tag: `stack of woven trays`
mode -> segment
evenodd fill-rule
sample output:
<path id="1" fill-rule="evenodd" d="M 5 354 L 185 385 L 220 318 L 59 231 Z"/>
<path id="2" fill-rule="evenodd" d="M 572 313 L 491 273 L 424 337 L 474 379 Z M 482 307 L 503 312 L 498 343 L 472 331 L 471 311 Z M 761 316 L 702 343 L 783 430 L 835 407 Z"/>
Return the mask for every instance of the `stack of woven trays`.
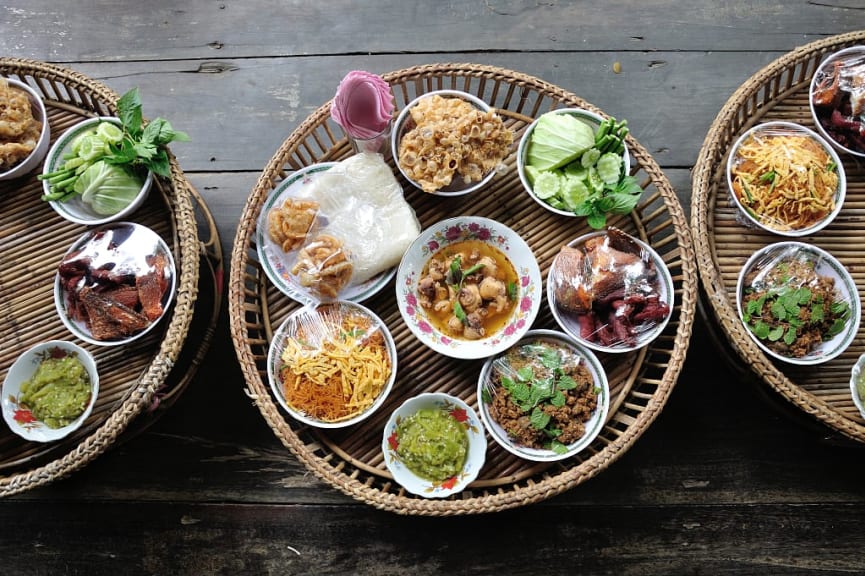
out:
<path id="1" fill-rule="evenodd" d="M 236 234 L 230 266 L 229 305 L 232 337 L 244 375 L 247 391 L 278 438 L 317 476 L 359 501 L 402 514 L 449 515 L 495 511 L 540 501 L 569 489 L 598 474 L 626 452 L 661 412 L 681 371 L 693 323 L 697 292 L 696 265 L 688 224 L 672 187 L 655 161 L 632 135 L 626 140 L 634 162 L 632 172 L 645 190 L 640 204 L 632 214 L 611 219 L 610 223 L 654 246 L 672 272 L 675 288 L 675 311 L 665 331 L 650 346 L 628 354 L 600 355 L 610 381 L 612 403 L 604 430 L 580 455 L 557 463 L 535 463 L 517 458 L 490 441 L 486 463 L 479 477 L 463 492 L 445 499 L 425 499 L 406 492 L 388 474 L 381 451 L 382 429 L 390 413 L 405 399 L 426 391 L 449 392 L 477 408 L 476 383 L 482 361 L 454 360 L 431 351 L 409 332 L 398 311 L 393 283 L 364 303 L 385 321 L 397 344 L 399 370 L 395 387 L 384 405 L 367 420 L 342 431 L 311 429 L 294 420 L 280 409 L 267 384 L 266 358 L 274 330 L 299 305 L 281 293 L 265 276 L 256 256 L 255 227 L 266 198 L 290 172 L 314 163 L 344 159 L 353 152 L 338 126 L 331 121 L 328 102 L 306 119 L 286 140 L 267 165 L 247 201 Z M 519 138 L 529 124 L 543 112 L 562 107 L 577 107 L 603 113 L 581 98 L 536 78 L 505 69 L 469 64 L 439 64 L 399 70 L 383 76 L 392 88 L 400 109 L 417 96 L 438 89 L 455 89 L 474 94 L 493 106 Z M 506 159 L 507 172 L 496 176 L 487 188 L 466 196 L 445 199 L 421 192 L 399 179 L 423 229 L 440 220 L 457 215 L 476 215 L 494 219 L 517 231 L 531 247 L 545 277 L 553 258 L 563 244 L 590 230 L 583 219 L 560 216 L 540 208 L 521 188 L 513 152 Z M 548 305 L 544 303 L 533 327 L 557 329 Z"/>
<path id="2" fill-rule="evenodd" d="M 209 345 L 220 299 L 214 279 L 221 264 L 218 237 L 204 202 L 186 180 L 174 156 L 170 154 L 171 178 L 157 178 L 147 202 L 130 218 L 153 229 L 167 242 L 176 263 L 177 290 L 171 310 L 157 329 L 131 344 L 114 347 L 100 347 L 78 342 L 94 354 L 100 373 L 100 390 L 95 407 L 82 427 L 62 440 L 46 444 L 28 442 L 13 434 L 6 426 L 0 428 L 0 497 L 18 493 L 50 482 L 82 468 L 121 439 L 147 426 L 162 409 L 153 410 L 160 402 L 163 407 L 173 402 L 189 381 Z M 69 246 L 85 232 L 86 227 L 62 219 L 42 199 L 42 183 L 36 179 L 37 171 L 17 180 L 0 182 L 0 369 L 1 381 L 17 356 L 36 344 L 50 339 L 75 340 L 62 323 L 53 302 L 53 284 L 58 265 Z M 36 61 L 10 58 L 0 60 L 0 75 L 26 82 L 44 99 L 53 140 L 86 117 L 115 115 L 118 95 L 106 86 L 72 70 Z M 203 284 L 207 305 L 195 314 L 199 293 L 199 273 L 202 265 L 210 271 Z M 194 349 L 183 345 L 193 326 L 198 336 Z M 198 219 L 203 221 L 210 237 L 200 242 Z"/>
<path id="3" fill-rule="evenodd" d="M 783 120 L 797 123 L 816 130 L 809 108 L 809 84 L 820 62 L 827 55 L 850 46 L 865 44 L 865 30 L 831 37 L 805 45 L 779 58 L 756 73 L 730 97 L 710 127 L 693 172 L 692 228 L 707 312 L 729 346 L 733 363 L 742 373 L 767 386 L 796 408 L 795 415 L 809 415 L 811 423 L 821 422 L 842 437 L 865 443 L 865 422 L 853 402 L 850 390 L 851 367 L 865 350 L 865 327 L 861 327 L 852 344 L 838 357 L 817 367 L 798 366 L 772 361 L 748 336 L 736 309 L 736 285 L 739 272 L 747 259 L 757 250 L 782 238 L 743 224 L 732 204 L 725 174 L 726 158 L 737 137 L 754 125 L 771 120 Z M 865 169 L 860 160 L 840 152 L 847 176 L 847 192 L 842 210 L 829 226 L 811 236 L 800 239 L 826 249 L 851 272 L 861 298 L 865 284 L 862 255 L 863 219 L 865 212 Z"/>

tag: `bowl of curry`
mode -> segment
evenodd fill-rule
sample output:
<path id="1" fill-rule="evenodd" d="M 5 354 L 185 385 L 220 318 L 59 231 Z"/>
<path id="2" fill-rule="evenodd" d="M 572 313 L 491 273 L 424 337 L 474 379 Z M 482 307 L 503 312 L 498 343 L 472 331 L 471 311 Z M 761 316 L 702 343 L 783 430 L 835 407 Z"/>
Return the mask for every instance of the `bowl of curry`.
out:
<path id="1" fill-rule="evenodd" d="M 529 246 L 515 231 L 496 221 L 481 217 L 463 216 L 440 221 L 423 231 L 404 254 L 397 272 L 396 292 L 399 310 L 410 331 L 422 342 L 437 352 L 454 358 L 473 359 L 488 357 L 507 348 L 520 339 L 531 326 L 539 310 L 542 297 L 542 279 L 537 261 Z"/>

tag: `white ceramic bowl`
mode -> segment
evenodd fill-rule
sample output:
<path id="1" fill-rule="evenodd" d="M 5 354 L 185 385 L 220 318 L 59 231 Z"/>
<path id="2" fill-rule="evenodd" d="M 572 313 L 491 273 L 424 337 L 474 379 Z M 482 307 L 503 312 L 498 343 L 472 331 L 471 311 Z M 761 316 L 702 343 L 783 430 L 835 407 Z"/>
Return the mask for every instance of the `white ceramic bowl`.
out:
<path id="1" fill-rule="evenodd" d="M 846 176 L 844 168 L 837 153 L 825 139 L 815 132 L 801 125 L 784 121 L 773 121 L 763 123 L 749 129 L 738 138 L 730 149 L 726 167 L 727 182 L 729 193 L 742 216 L 759 228 L 778 235 L 789 237 L 799 237 L 814 234 L 828 225 L 840 213 L 846 194 Z M 785 134 L 809 137 L 824 149 L 836 166 L 838 177 L 838 184 L 834 199 L 835 203 L 834 209 L 823 218 L 812 225 L 801 229 L 785 230 L 777 229 L 745 207 L 741 200 L 733 190 L 733 176 L 732 171 L 737 159 L 737 152 L 740 146 L 753 135 L 758 135 Z"/>
<path id="2" fill-rule="evenodd" d="M 607 345 L 585 338 L 581 334 L 579 319 L 577 315 L 562 308 L 556 301 L 556 277 L 562 275 L 559 271 L 558 254 L 551 264 L 547 279 L 547 298 L 554 318 L 563 331 L 574 338 L 581 344 L 596 351 L 610 353 L 624 353 L 634 351 L 647 345 L 662 333 L 669 321 L 674 307 L 674 287 L 671 275 L 664 261 L 654 249 L 643 241 L 631 236 L 632 240 L 636 242 L 653 264 L 657 274 L 654 285 L 661 301 L 667 304 L 669 310 L 663 321 L 651 321 L 637 327 L 638 331 L 633 344 L 629 345 L 623 342 Z M 589 239 L 605 235 L 606 231 L 601 230 L 589 233 L 579 237 L 568 243 L 568 246 L 579 248 Z"/>
<path id="3" fill-rule="evenodd" d="M 295 419 L 308 425 L 320 428 L 343 428 L 361 422 L 373 414 L 383 404 L 393 388 L 397 371 L 397 358 L 396 347 L 389 330 L 382 320 L 372 311 L 357 303 L 346 301 L 341 301 L 329 304 L 323 304 L 318 307 L 306 307 L 300 308 L 287 317 L 276 331 L 270 344 L 267 361 L 267 374 L 272 393 L 284 410 Z M 320 322 L 320 311 L 328 308 L 334 310 L 336 314 L 359 314 L 371 320 L 370 332 L 377 330 L 382 333 L 391 367 L 390 373 L 381 391 L 373 403 L 363 411 L 349 418 L 335 422 L 318 419 L 290 405 L 286 399 L 280 374 L 282 363 L 280 356 L 288 340 L 295 338 L 299 327 L 313 325 L 325 328 L 341 329 L 337 322 Z"/>
<path id="4" fill-rule="evenodd" d="M 397 272 L 396 294 L 399 310 L 410 331 L 422 342 L 437 352 L 454 358 L 471 359 L 488 357 L 507 348 L 520 339 L 525 332 L 529 330 L 539 310 L 542 297 L 542 281 L 538 264 L 529 246 L 517 233 L 501 223 L 482 217 L 465 216 L 443 220 L 424 230 L 406 251 Z M 503 328 L 479 340 L 467 340 L 450 337 L 436 328 L 419 302 L 417 288 L 422 272 L 429 259 L 439 251 L 450 245 L 468 239 L 477 239 L 492 245 L 507 257 L 513 265 L 519 280 L 517 303 L 511 316 Z"/>
<path id="5" fill-rule="evenodd" d="M 744 308 L 746 280 L 753 271 L 767 270 L 793 258 L 805 258 L 815 263 L 815 270 L 819 275 L 833 278 L 836 290 L 842 301 L 849 303 L 851 314 L 842 331 L 830 339 L 822 342 L 802 358 L 789 357 L 769 347 L 746 326 L 746 331 L 753 341 L 769 356 L 787 363 L 798 365 L 813 365 L 826 362 L 836 357 L 846 350 L 856 336 L 860 324 L 861 306 L 856 285 L 852 277 L 845 267 L 829 253 L 818 247 L 807 243 L 792 241 L 786 241 L 769 245 L 753 254 L 747 261 L 740 272 L 737 283 L 736 298 L 737 310 L 744 325 Z"/>
<path id="6" fill-rule="evenodd" d="M 28 94 L 31 104 L 31 108 L 34 118 L 42 123 L 42 127 L 36 147 L 23 161 L 5 172 L 0 172 L 0 181 L 10 180 L 24 176 L 38 167 L 45 157 L 50 145 L 50 128 L 44 103 L 42 99 L 36 91 L 28 85 L 20 81 L 9 78 L 5 78 L 10 86 L 24 90 Z"/>
<path id="7" fill-rule="evenodd" d="M 538 118 L 528 126 L 519 142 L 516 162 L 520 180 L 524 188 L 533 200 L 546 209 L 557 214 L 573 217 L 577 216 L 571 211 L 554 207 L 545 200 L 539 197 L 534 193 L 532 185 L 525 169 L 526 159 L 532 136 L 538 121 Z M 566 114 L 574 117 L 591 127 L 596 133 L 600 124 L 606 118 L 589 110 L 577 108 L 563 108 L 547 112 L 551 114 Z M 626 144 L 622 155 L 625 175 L 630 172 L 630 155 Z"/>
<path id="8" fill-rule="evenodd" d="M 862 418 L 865 419 L 865 401 L 857 388 L 860 381 L 865 382 L 865 354 L 862 354 L 854 365 L 851 371 L 851 375 L 850 386 L 852 399 Z"/>
<path id="9" fill-rule="evenodd" d="M 296 276 L 290 271 L 297 260 L 296 252 L 287 253 L 275 242 L 270 237 L 267 230 L 268 213 L 274 208 L 282 206 L 287 199 L 301 195 L 304 187 L 309 185 L 319 174 L 328 170 L 337 164 L 335 161 L 309 165 L 294 172 L 284 180 L 270 193 L 261 210 L 256 230 L 256 243 L 259 261 L 269 280 L 282 292 L 299 303 L 313 305 L 318 302 L 318 298 L 308 289 L 300 285 Z M 389 283 L 396 273 L 396 266 L 386 270 L 361 283 L 349 284 L 340 293 L 340 299 L 357 302 L 361 302 L 376 294 Z"/>
<path id="10" fill-rule="evenodd" d="M 162 314 L 144 328 L 128 336 L 114 339 L 96 339 L 86 321 L 73 317 L 68 307 L 69 291 L 63 284 L 59 269 L 55 278 L 54 291 L 54 303 L 62 322 L 73 335 L 86 342 L 101 346 L 117 346 L 126 344 L 138 339 L 151 332 L 160 321 L 168 312 L 176 290 L 176 269 L 172 254 L 167 244 L 156 232 L 143 225 L 130 222 L 117 222 L 90 229 L 75 241 L 64 256 L 63 261 L 76 251 L 84 250 L 93 255 L 97 266 L 106 263 L 115 263 L 114 271 L 124 270 L 130 274 L 137 276 L 147 273 L 151 266 L 145 262 L 145 257 L 159 253 L 167 260 L 163 277 L 167 285 L 161 300 Z M 97 280 L 91 280 L 85 284 L 93 285 Z"/>
<path id="11" fill-rule="evenodd" d="M 830 113 L 831 108 L 816 106 L 814 98 L 819 85 L 827 81 L 831 83 L 836 63 L 843 69 L 856 65 L 858 71 L 865 73 L 865 46 L 861 45 L 844 49 L 829 55 L 820 65 L 812 78 L 809 91 L 809 104 L 813 120 L 820 134 L 840 151 L 865 159 L 865 148 L 854 147 L 840 143 L 830 129 L 827 129 L 828 121 L 827 117 Z M 845 97 L 849 100 L 849 94 Z"/>
<path id="12" fill-rule="evenodd" d="M 444 498 L 459 492 L 476 479 L 485 462 L 487 442 L 482 424 L 476 413 L 468 404 L 456 397 L 442 393 L 423 393 L 407 400 L 394 411 L 385 426 L 382 441 L 382 449 L 387 467 L 394 479 L 410 493 L 427 498 Z M 462 470 L 459 474 L 440 482 L 425 479 L 412 472 L 402 461 L 397 451 L 399 444 L 397 428 L 402 420 L 422 409 L 438 409 L 446 411 L 464 426 L 468 439 L 468 453 Z"/>
<path id="13" fill-rule="evenodd" d="M 97 225 L 125 219 L 142 205 L 148 196 L 152 185 L 153 173 L 148 171 L 138 194 L 129 205 L 122 210 L 112 215 L 102 215 L 97 213 L 77 195 L 65 201 L 49 201 L 50 206 L 62 217 L 72 222 L 85 225 Z M 47 156 L 43 169 L 43 175 L 52 172 L 60 168 L 64 162 L 63 156 L 67 151 L 74 139 L 86 132 L 94 129 L 100 122 L 107 121 L 120 126 L 120 120 L 115 117 L 98 117 L 86 119 L 72 126 L 61 135 L 51 147 Z M 42 181 L 44 195 L 48 195 L 51 191 L 50 185 L 46 180 Z"/>
<path id="14" fill-rule="evenodd" d="M 92 355 L 84 349 L 71 342 L 52 340 L 36 345 L 22 354 L 10 367 L 2 386 L 2 410 L 4 419 L 11 430 L 26 440 L 41 442 L 49 442 L 61 439 L 78 429 L 90 415 L 99 392 L 99 378 L 96 364 Z M 58 428 L 51 428 L 42 422 L 34 419 L 33 415 L 27 408 L 19 406 L 18 401 L 22 384 L 31 378 L 42 360 L 48 356 L 57 353 L 64 355 L 76 355 L 84 366 L 89 376 L 91 387 L 90 399 L 83 413 L 68 425 Z"/>
<path id="15" fill-rule="evenodd" d="M 491 109 L 488 104 L 476 96 L 457 90 L 436 90 L 424 94 L 411 101 L 400 112 L 396 119 L 391 135 L 391 151 L 396 165 L 401 174 L 415 187 L 422 189 L 421 185 L 408 176 L 399 162 L 399 150 L 401 138 L 416 125 L 410 114 L 411 109 L 419 102 L 434 95 L 449 98 L 459 98 L 472 104 L 485 113 Z M 468 194 L 482 188 L 494 177 L 496 172 L 492 170 L 478 182 L 465 183 L 459 173 L 454 173 L 451 183 L 447 186 L 433 192 L 431 194 L 442 196 L 458 196 Z"/>
<path id="16" fill-rule="evenodd" d="M 507 451 L 524 459 L 540 462 L 558 461 L 575 455 L 587 447 L 597 436 L 603 428 L 609 409 L 610 399 L 609 384 L 603 367 L 592 351 L 582 345 L 569 335 L 551 330 L 531 330 L 515 346 L 520 346 L 537 342 L 567 349 L 574 356 L 574 361 L 585 365 L 591 374 L 597 394 L 597 406 L 592 416 L 585 424 L 585 434 L 579 439 L 566 445 L 565 451 L 529 447 L 515 441 L 491 414 L 489 407 L 494 394 L 509 394 L 506 390 L 494 386 L 493 379 L 498 370 L 497 366 L 506 352 L 486 360 L 479 377 L 477 392 L 479 400 L 480 414 L 486 428 L 492 438 Z"/>

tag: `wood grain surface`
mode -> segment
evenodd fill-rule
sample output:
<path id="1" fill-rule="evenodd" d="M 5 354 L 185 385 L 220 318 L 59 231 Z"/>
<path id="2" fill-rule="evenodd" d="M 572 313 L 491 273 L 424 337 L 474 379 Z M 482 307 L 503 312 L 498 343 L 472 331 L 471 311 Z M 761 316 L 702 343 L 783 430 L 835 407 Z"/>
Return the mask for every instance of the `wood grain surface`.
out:
<path id="1" fill-rule="evenodd" d="M 543 503 L 497 514 L 460 518 L 405 518 L 358 503 L 315 479 L 276 438 L 246 394 L 223 310 L 211 349 L 195 378 L 174 405 L 143 433 L 129 438 L 68 479 L 0 501 L 0 574 L 419 574 L 773 574 L 857 574 L 865 572 L 863 446 L 844 440 L 747 377 L 748 371 L 731 365 L 716 327 L 698 318 L 684 370 L 663 413 L 627 454 L 594 479 Z M 171 147 L 192 184 L 201 192 L 216 220 L 227 260 L 242 208 L 266 161 L 308 114 L 330 98 L 345 72 L 358 68 L 379 73 L 430 62 L 474 62 L 519 70 L 567 89 L 617 117 L 627 118 L 633 134 L 662 166 L 688 212 L 691 192 L 690 173 L 709 125 L 732 92 L 763 65 L 811 40 L 865 27 L 865 6 L 858 0 L 776 2 L 624 0 L 597 2 L 468 0 L 464 2 L 237 1 L 143 2 L 15 0 L 0 6 L 0 54 L 59 63 L 102 81 L 119 93 L 139 85 L 147 117 L 165 116 L 194 140 Z"/>

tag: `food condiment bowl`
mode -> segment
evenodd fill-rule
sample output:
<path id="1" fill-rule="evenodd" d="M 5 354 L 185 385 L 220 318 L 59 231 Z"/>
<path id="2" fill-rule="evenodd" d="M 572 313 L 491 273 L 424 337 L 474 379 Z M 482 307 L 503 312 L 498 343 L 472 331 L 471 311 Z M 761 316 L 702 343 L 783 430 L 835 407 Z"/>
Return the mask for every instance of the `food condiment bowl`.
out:
<path id="1" fill-rule="evenodd" d="M 610 397 L 608 380 L 602 365 L 594 353 L 567 334 L 551 330 L 531 330 L 509 350 L 489 359 L 484 363 L 478 381 L 479 410 L 482 421 L 493 440 L 508 452 L 525 459 L 538 462 L 558 461 L 574 456 L 590 445 L 604 427 L 609 409 Z M 519 395 L 528 393 L 534 387 L 544 388 L 544 392 L 532 400 Z M 567 443 L 548 438 L 547 431 L 560 437 L 566 433 Z M 566 415 L 547 418 L 544 414 L 564 414 L 557 406 L 569 409 Z M 576 399 L 572 402 L 567 401 L 570 394 Z M 583 432 L 577 435 L 581 423 Z"/>
<path id="2" fill-rule="evenodd" d="M 395 344 L 387 327 L 377 315 L 362 305 L 347 300 L 334 303 L 303 307 L 290 314 L 276 331 L 269 348 L 267 363 L 267 374 L 272 393 L 282 408 L 297 421 L 319 428 L 344 428 L 361 422 L 377 411 L 391 392 L 397 374 L 397 357 Z M 333 375 L 323 381 L 314 372 L 317 368 L 334 371 Z M 350 405 L 354 398 L 362 399 L 356 410 Z M 353 388 L 348 393 L 343 387 L 349 383 Z M 360 378 L 357 374 L 371 375 L 368 380 Z"/>
<path id="3" fill-rule="evenodd" d="M 540 117 L 532 122 L 525 130 L 518 144 L 516 162 L 519 178 L 525 190 L 533 200 L 546 209 L 560 215 L 573 217 L 577 215 L 565 206 L 555 206 L 550 203 L 554 200 L 541 198 L 535 191 L 533 182 L 527 169 L 527 159 L 529 148 L 531 147 L 533 135 L 540 119 Z M 606 118 L 592 111 L 580 108 L 561 108 L 546 113 L 572 116 L 581 122 L 589 126 L 596 134 L 601 124 Z M 623 174 L 628 174 L 630 170 L 630 154 L 625 143 L 622 155 Z"/>
<path id="4" fill-rule="evenodd" d="M 396 294 L 399 310 L 410 331 L 423 343 L 439 353 L 455 358 L 472 359 L 488 357 L 509 347 L 520 339 L 530 328 L 539 310 L 542 297 L 542 279 L 537 261 L 529 246 L 517 233 L 501 223 L 482 217 L 464 216 L 440 221 L 423 231 L 404 254 L 397 273 Z M 446 321 L 460 318 L 455 304 L 445 302 L 436 310 L 437 295 L 434 300 L 425 300 L 420 289 L 429 273 L 431 259 L 445 260 L 453 252 L 466 250 L 466 247 L 480 247 L 508 265 L 499 265 L 496 270 L 509 270 L 506 279 L 508 304 L 494 314 L 492 310 L 493 301 L 484 300 L 481 306 L 491 312 L 485 316 L 485 322 L 490 322 L 480 337 L 470 339 L 449 330 Z M 446 274 L 437 285 L 436 292 L 444 291 L 442 302 L 449 291 L 444 285 L 450 277 Z M 459 328 L 464 328 L 463 334 L 467 333 L 472 309 L 461 306 L 468 313 Z M 470 263 L 467 259 L 463 264 L 466 272 Z"/>
<path id="5" fill-rule="evenodd" d="M 547 298 L 554 318 L 561 329 L 582 345 L 599 352 L 612 353 L 625 353 L 637 350 L 649 344 L 664 331 L 672 315 L 674 304 L 674 286 L 670 272 L 660 255 L 644 241 L 613 228 L 585 234 L 569 242 L 554 258 L 547 276 Z M 592 265 L 583 267 L 587 260 Z"/>
<path id="6" fill-rule="evenodd" d="M 475 411 L 463 400 L 445 393 L 423 393 L 405 401 L 391 415 L 384 429 L 382 447 L 386 466 L 394 479 L 410 493 L 427 498 L 444 498 L 461 491 L 476 479 L 485 462 L 487 443 L 482 424 Z M 444 469 L 443 461 L 448 463 L 457 462 L 453 467 L 459 471 L 444 478 L 431 478 L 413 471 L 411 467 L 419 469 L 419 462 L 435 466 L 435 470 Z M 449 433 L 438 433 L 440 428 L 445 428 L 451 433 L 464 433 L 467 441 L 467 450 L 461 467 L 449 449 L 454 445 Z M 421 411 L 433 414 L 443 422 L 439 428 L 436 424 L 426 427 L 427 433 L 421 436 L 410 419 Z M 432 453 L 425 452 L 423 448 L 412 449 L 423 445 L 433 447 Z"/>
<path id="7" fill-rule="evenodd" d="M 50 145 L 50 128 L 46 110 L 43 100 L 35 90 L 25 83 L 11 78 L 4 79 L 10 86 L 26 92 L 31 105 L 31 111 L 33 118 L 42 124 L 36 145 L 27 157 L 8 170 L 0 172 L 0 181 L 16 179 L 29 173 L 39 166 L 45 157 Z"/>
<path id="8" fill-rule="evenodd" d="M 827 56 L 817 69 L 811 80 L 809 92 L 809 104 L 813 120 L 820 134 L 840 151 L 865 159 L 865 135 L 860 131 L 865 121 L 865 102 L 862 98 L 863 85 L 853 79 L 865 77 L 865 46 L 859 45 L 843 49 Z M 857 98 L 851 98 L 857 90 Z"/>
<path id="9" fill-rule="evenodd" d="M 130 222 L 115 222 L 87 230 L 70 247 L 59 264 L 54 285 L 54 303 L 61 320 L 68 330 L 79 339 L 98 346 L 118 346 L 128 344 L 150 333 L 168 312 L 176 290 L 176 269 L 172 254 L 167 244 L 155 231 L 143 225 Z"/>
<path id="10" fill-rule="evenodd" d="M 442 98 L 451 99 L 455 98 L 467 102 L 480 111 L 486 113 L 491 111 L 491 107 L 481 99 L 471 94 L 456 90 L 436 90 L 421 95 L 410 102 L 400 112 L 395 121 L 391 136 L 391 150 L 397 168 L 410 184 L 420 189 L 424 189 L 423 184 L 412 178 L 400 157 L 400 149 L 403 137 L 417 126 L 411 114 L 413 108 L 423 101 L 437 96 Z M 482 174 L 480 179 L 474 179 L 470 182 L 465 181 L 459 172 L 454 172 L 451 183 L 437 187 L 429 193 L 441 196 L 459 196 L 474 192 L 482 188 L 493 179 L 497 170 L 493 167 Z M 444 154 L 444 146 L 436 146 L 436 155 Z M 511 149 L 509 143 L 507 153 Z M 506 152 L 502 157 L 506 157 Z"/>
<path id="11" fill-rule="evenodd" d="M 92 206 L 83 200 L 80 194 L 63 201 L 48 201 L 52 208 L 62 217 L 67 220 L 78 224 L 94 226 L 125 219 L 137 210 L 146 200 L 152 187 L 153 175 L 152 171 L 148 171 L 142 182 L 140 190 L 131 202 L 123 209 L 108 215 L 97 213 Z M 55 142 L 50 149 L 44 163 L 43 174 L 48 174 L 57 170 L 62 167 L 65 161 L 64 155 L 70 151 L 73 141 L 89 131 L 93 131 L 100 122 L 109 122 L 121 127 L 121 121 L 115 117 L 96 117 L 84 120 L 68 128 Z M 51 193 L 51 184 L 46 180 L 42 180 L 44 196 Z"/>
<path id="12" fill-rule="evenodd" d="M 732 146 L 727 161 L 726 169 L 728 189 L 733 202 L 746 222 L 771 233 L 788 237 L 800 237 L 813 234 L 821 230 L 834 220 L 842 208 L 846 194 L 846 174 L 838 154 L 824 138 L 812 130 L 795 123 L 783 121 L 771 121 L 754 126 L 741 135 Z M 837 175 L 837 184 L 829 197 L 834 206 L 813 218 L 794 220 L 789 207 L 793 201 L 787 202 L 784 211 L 786 222 L 774 214 L 768 214 L 754 198 L 759 189 L 776 202 L 789 198 L 791 194 L 813 195 L 804 177 L 794 186 L 795 181 L 786 176 L 775 179 L 775 169 L 763 172 L 753 160 L 745 158 L 742 151 L 744 146 L 767 151 L 774 149 L 780 151 L 790 150 L 790 145 L 784 142 L 785 137 L 800 139 L 825 152 L 826 164 L 817 174 L 834 171 Z M 789 172 L 807 174 L 811 167 L 795 161 L 788 151 L 783 154 L 785 164 L 790 166 Z M 747 166 L 755 166 L 754 170 L 762 171 L 747 177 L 753 182 L 750 188 L 744 175 L 739 179 L 746 183 L 737 182 L 736 173 Z M 776 193 L 774 180 L 789 182 L 790 190 L 783 190 L 783 195 L 776 198 L 772 194 L 782 194 L 781 188 Z"/>
<path id="13" fill-rule="evenodd" d="M 26 440 L 38 442 L 49 442 L 61 439 L 78 429 L 88 418 L 95 404 L 99 389 L 99 376 L 94 358 L 88 351 L 71 342 L 52 340 L 34 346 L 19 356 L 9 369 L 2 386 L 2 410 L 4 419 L 11 430 Z M 22 385 L 33 378 L 40 364 L 47 358 L 75 357 L 83 366 L 89 390 L 89 396 L 83 405 L 77 405 L 75 412 L 82 410 L 78 416 L 64 425 L 53 428 L 39 418 L 43 410 L 56 405 L 51 401 L 48 408 L 41 404 L 32 406 L 19 402 L 22 398 Z M 45 385 L 60 390 L 66 385 L 61 378 L 53 378 Z M 44 396 L 54 398 L 59 396 L 49 389 Z"/>
<path id="14" fill-rule="evenodd" d="M 823 249 L 810 244 L 794 241 L 785 241 L 766 246 L 752 255 L 739 273 L 736 292 L 737 310 L 749 336 L 768 356 L 786 363 L 805 366 L 824 363 L 838 356 L 846 350 L 856 336 L 860 324 L 861 306 L 856 285 L 844 265 Z M 789 322 L 790 318 L 809 319 L 794 332 Z M 825 284 L 830 281 L 834 285 L 834 295 Z"/>

